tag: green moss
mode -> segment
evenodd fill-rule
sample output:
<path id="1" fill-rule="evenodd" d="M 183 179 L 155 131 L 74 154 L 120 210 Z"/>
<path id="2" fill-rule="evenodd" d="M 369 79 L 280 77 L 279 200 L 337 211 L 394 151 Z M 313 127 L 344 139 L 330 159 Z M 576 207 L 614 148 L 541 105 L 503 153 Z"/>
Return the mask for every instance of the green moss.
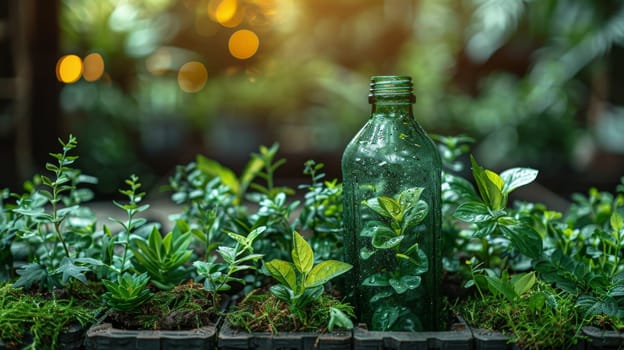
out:
<path id="1" fill-rule="evenodd" d="M 330 307 L 338 309 L 350 317 L 354 317 L 353 307 L 328 294 L 324 294 L 302 310 L 289 308 L 288 304 L 271 294 L 259 294 L 251 293 L 235 307 L 233 311 L 227 315 L 227 320 L 236 328 L 243 329 L 249 332 L 269 332 L 273 333 L 305 331 L 326 332 L 330 317 Z"/>
<path id="2" fill-rule="evenodd" d="M 86 327 L 94 321 L 99 308 L 94 308 L 97 299 L 83 299 L 55 294 L 46 294 L 25 292 L 20 288 L 15 288 L 10 284 L 4 284 L 0 289 L 0 339 L 9 348 L 20 347 L 32 337 L 32 343 L 27 346 L 31 349 L 56 349 L 59 333 L 74 323 Z M 82 296 L 94 296 L 93 292 L 86 288 L 81 290 Z"/>

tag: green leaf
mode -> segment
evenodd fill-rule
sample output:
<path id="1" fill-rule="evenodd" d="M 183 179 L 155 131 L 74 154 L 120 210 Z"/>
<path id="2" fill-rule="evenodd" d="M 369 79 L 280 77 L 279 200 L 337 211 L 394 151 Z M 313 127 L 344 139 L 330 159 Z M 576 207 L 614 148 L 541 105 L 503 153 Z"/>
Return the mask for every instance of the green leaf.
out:
<path id="1" fill-rule="evenodd" d="M 412 206 L 416 204 L 419 200 L 424 189 L 423 187 L 416 187 L 410 188 L 405 190 L 400 193 L 398 197 L 398 202 L 401 208 L 407 208 Z"/>
<path id="2" fill-rule="evenodd" d="M 401 280 L 393 279 L 395 278 L 390 278 L 389 281 L 390 286 L 392 287 L 397 294 L 401 294 L 405 293 L 408 289 L 407 285 Z"/>
<path id="3" fill-rule="evenodd" d="M 18 279 L 13 285 L 16 288 L 20 287 L 29 288 L 36 283 L 45 283 L 49 277 L 47 269 L 42 265 L 38 263 L 34 262 L 25 265 L 19 268 L 16 272 L 20 277 Z"/>
<path id="4" fill-rule="evenodd" d="M 611 227 L 615 232 L 619 234 L 619 230 L 620 232 L 624 226 L 624 222 L 622 216 L 616 211 L 614 211 L 610 217 L 610 223 Z"/>
<path id="5" fill-rule="evenodd" d="M 478 188 L 480 194 L 483 200 L 491 209 L 496 211 L 504 208 L 505 202 L 502 190 L 505 183 L 499 175 L 489 170 L 482 168 L 476 161 L 472 155 L 470 156 L 472 167 L 472 173 Z"/>
<path id="6" fill-rule="evenodd" d="M 387 275 L 382 273 L 379 273 L 372 275 L 365 278 L 362 283 L 363 286 L 382 287 L 389 286 L 389 279 Z"/>
<path id="7" fill-rule="evenodd" d="M 421 284 L 421 280 L 423 279 L 419 276 L 416 276 L 406 275 L 401 277 L 401 280 L 404 285 L 407 286 L 408 289 L 412 290 L 418 288 Z"/>
<path id="8" fill-rule="evenodd" d="M 373 198 L 363 201 L 363 204 L 371 209 L 383 217 L 387 218 L 391 218 L 393 216 L 381 205 L 380 198 L 381 197 L 375 197 L 377 198 Z M 393 198 L 385 197 L 390 199 L 391 201 L 392 199 Z"/>
<path id="9" fill-rule="evenodd" d="M 375 254 L 375 250 L 370 249 L 366 247 L 362 247 L 360 251 L 360 257 L 362 260 L 366 260 L 370 258 L 371 256 Z"/>
<path id="10" fill-rule="evenodd" d="M 515 292 L 518 296 L 521 296 L 532 288 L 536 282 L 535 272 L 532 272 L 527 273 L 523 273 L 514 275 L 511 280 L 512 285 Z"/>
<path id="11" fill-rule="evenodd" d="M 84 283 L 88 282 L 84 273 L 90 269 L 84 266 L 75 265 L 73 259 L 66 257 L 64 257 L 61 262 L 59 267 L 53 273 L 62 273 L 62 281 L 65 285 L 70 277 L 78 280 Z"/>
<path id="12" fill-rule="evenodd" d="M 429 210 L 428 204 L 424 201 L 418 199 L 407 212 L 403 218 L 403 226 L 402 228 L 405 232 L 407 229 L 419 224 L 425 219 L 428 214 Z"/>
<path id="13" fill-rule="evenodd" d="M 240 184 L 237 177 L 234 172 L 230 169 L 222 165 L 216 161 L 209 159 L 199 154 L 196 159 L 198 169 L 211 177 L 218 177 L 223 185 L 227 186 L 233 193 L 238 193 L 240 189 Z"/>
<path id="14" fill-rule="evenodd" d="M 275 259 L 268 262 L 265 265 L 273 278 L 275 278 L 278 282 L 287 286 L 293 290 L 297 290 L 296 274 L 295 270 L 292 264 L 288 262 L 281 260 Z"/>
<path id="15" fill-rule="evenodd" d="M 514 168 L 503 171 L 500 175 L 500 178 L 504 181 L 504 185 L 501 191 L 505 194 L 508 194 L 514 190 L 520 187 L 528 184 L 532 182 L 537 178 L 538 172 L 537 170 L 529 168 Z"/>
<path id="16" fill-rule="evenodd" d="M 312 268 L 305 281 L 304 286 L 306 288 L 322 285 L 334 278 L 348 271 L 353 267 L 347 263 L 335 260 L 328 260 L 321 262 Z"/>
<path id="17" fill-rule="evenodd" d="M 380 196 L 378 199 L 380 205 L 391 217 L 397 221 L 401 221 L 403 216 L 403 211 L 400 205 L 397 201 L 392 198 L 384 196 Z"/>
<path id="18" fill-rule="evenodd" d="M 512 244 L 518 251 L 528 257 L 534 259 L 541 257 L 543 249 L 543 242 L 541 236 L 530 226 L 523 224 L 516 224 L 512 225 L 499 225 L 501 232 L 510 240 Z"/>
<path id="19" fill-rule="evenodd" d="M 270 287 L 270 292 L 279 299 L 284 301 L 287 302 L 291 302 L 292 299 L 294 299 L 294 294 L 293 290 L 285 286 L 286 285 L 274 285 Z"/>
<path id="20" fill-rule="evenodd" d="M 329 307 L 330 318 L 327 328 L 329 332 L 332 332 L 334 327 L 336 326 L 340 328 L 347 329 L 351 329 L 354 327 L 353 323 L 349 317 L 341 310 L 334 307 Z"/>
<path id="21" fill-rule="evenodd" d="M 481 202 L 466 202 L 459 205 L 453 215 L 456 218 L 466 222 L 476 223 L 483 222 L 490 220 L 493 218 L 487 206 Z"/>
<path id="22" fill-rule="evenodd" d="M 293 234 L 293 241 L 292 243 L 293 247 L 291 253 L 292 259 L 295 266 L 300 273 L 307 274 L 312 269 L 314 261 L 314 255 L 312 249 L 305 239 L 298 232 L 294 231 Z"/>
<path id="23" fill-rule="evenodd" d="M 390 290 L 385 290 L 378 293 L 377 293 L 370 298 L 369 302 L 372 304 L 376 303 L 378 301 L 391 296 L 395 294 Z"/>
<path id="24" fill-rule="evenodd" d="M 488 287 L 492 293 L 496 294 L 500 294 L 504 296 L 507 300 L 513 302 L 519 295 L 515 291 L 512 285 L 507 281 L 494 276 L 484 276 L 488 283 Z"/>
<path id="25" fill-rule="evenodd" d="M 375 233 L 372 240 L 372 244 L 374 248 L 381 249 L 390 249 L 398 246 L 405 237 L 404 235 L 396 235 L 393 230 L 387 227 L 379 227 Z"/>

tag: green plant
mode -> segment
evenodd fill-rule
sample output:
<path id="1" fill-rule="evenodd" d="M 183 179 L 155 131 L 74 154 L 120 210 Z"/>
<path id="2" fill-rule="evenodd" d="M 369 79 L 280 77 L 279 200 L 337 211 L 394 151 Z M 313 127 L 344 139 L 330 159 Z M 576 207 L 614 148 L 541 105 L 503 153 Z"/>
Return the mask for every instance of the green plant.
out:
<path id="1" fill-rule="evenodd" d="M 257 172 L 256 176 L 261 178 L 265 181 L 265 185 L 262 185 L 256 182 L 251 182 L 250 187 L 271 199 L 280 193 L 294 194 L 293 190 L 287 187 L 279 187 L 274 184 L 274 177 L 275 171 L 281 166 L 286 163 L 286 159 L 282 158 L 275 160 L 279 147 L 279 143 L 275 143 L 270 147 L 260 146 L 259 153 L 252 153 L 251 155 L 252 159 L 258 164 L 262 164 L 262 169 Z"/>
<path id="2" fill-rule="evenodd" d="M 86 247 L 81 241 L 86 238 L 88 246 L 91 242 L 92 226 L 80 233 L 79 228 L 72 224 L 71 219 L 86 215 L 88 220 L 94 220 L 94 214 L 89 211 L 80 210 L 80 203 L 91 198 L 91 191 L 76 188 L 79 184 L 96 182 L 94 178 L 82 175 L 79 170 L 70 167 L 78 157 L 68 155 L 77 145 L 77 139 L 71 134 L 67 142 L 59 141 L 62 146 L 62 152 L 49 154 L 57 160 L 57 164 L 47 163 L 45 168 L 52 173 L 51 177 L 42 175 L 35 178 L 42 184 L 17 199 L 17 207 L 12 210 L 19 219 L 13 222 L 19 227 L 19 235 L 21 240 L 35 240 L 37 247 L 35 261 L 28 263 L 16 271 L 19 277 L 13 286 L 29 288 L 35 284 L 42 288 L 50 289 L 66 284 L 70 278 L 86 282 L 86 273 L 104 264 L 98 259 L 82 255 L 80 248 Z"/>
<path id="3" fill-rule="evenodd" d="M 233 223 L 237 216 L 237 212 L 241 209 L 239 205 L 249 182 L 254 177 L 253 172 L 244 172 L 239 181 L 231 170 L 214 161 L 198 155 L 197 160 L 184 166 L 177 166 L 175 174 L 169 179 L 169 189 L 173 191 L 171 198 L 175 203 L 185 205 L 182 213 L 172 216 L 173 220 L 183 219 L 191 226 L 192 233 L 203 245 L 204 255 L 208 255 L 227 238 L 222 233 L 224 229 L 236 229 Z"/>
<path id="4" fill-rule="evenodd" d="M 534 228 L 535 222 L 534 217 L 526 212 L 514 210 L 508 207 L 508 195 L 517 188 L 533 182 L 539 173 L 535 170 L 528 168 L 514 168 L 506 170 L 498 174 L 490 170 L 482 168 L 471 156 L 472 174 L 476 182 L 479 195 L 478 199 L 471 199 L 458 205 L 453 216 L 474 226 L 470 229 L 472 236 L 480 240 L 481 250 L 476 252 L 480 260 L 488 266 L 499 264 L 498 268 L 502 270 L 515 259 L 515 266 L 525 266 L 522 256 L 505 255 L 501 253 L 511 247 L 524 256 L 534 260 L 540 258 L 543 250 L 542 236 Z M 463 196 L 467 198 L 473 198 L 473 189 L 462 185 L 455 188 L 459 191 L 466 192 Z M 495 261 L 492 259 L 501 257 L 504 259 Z"/>
<path id="5" fill-rule="evenodd" d="M 335 326 L 352 329 L 353 325 L 348 315 L 350 312 L 348 307 L 342 307 L 343 303 L 321 303 L 325 291 L 324 286 L 327 282 L 351 269 L 351 265 L 335 260 L 326 260 L 314 265 L 314 254 L 311 247 L 300 234 L 294 231 L 292 235 L 292 248 L 291 252 L 292 262 L 275 259 L 265 263 L 265 266 L 271 275 L 278 283 L 270 287 L 271 295 L 288 305 L 288 310 L 294 319 L 298 320 L 298 324 L 309 327 L 309 307 L 313 304 L 312 308 L 325 306 L 324 310 L 316 310 L 325 314 L 327 322 L 327 326 L 330 331 Z M 267 301 L 266 296 L 262 300 Z"/>
<path id="6" fill-rule="evenodd" d="M 135 274 L 124 273 L 117 276 L 117 279 L 113 281 L 103 280 L 101 281 L 108 290 L 103 296 L 106 305 L 116 311 L 129 312 L 136 310 L 143 304 L 152 298 L 153 294 L 147 286 L 149 282 L 149 277 L 147 273 Z"/>
<path id="7" fill-rule="evenodd" d="M 555 289 L 550 285 L 539 279 L 534 271 L 512 275 L 505 271 L 499 276 L 493 270 L 479 267 L 473 260 L 467 262 L 471 268 L 472 279 L 467 281 L 466 287 L 475 286 L 478 294 L 474 297 L 462 302 L 460 306 L 460 311 L 468 323 L 472 326 L 501 332 L 510 336 L 510 342 L 523 349 L 554 348 L 564 348 L 577 343 L 580 339 L 580 332 L 582 324 L 573 299 L 569 294 Z"/>
<path id="8" fill-rule="evenodd" d="M 336 179 L 329 181 L 324 181 L 326 174 L 321 171 L 324 167 L 324 163 L 317 163 L 313 160 L 307 160 L 304 165 L 304 169 L 303 173 L 310 176 L 312 183 L 308 185 L 300 185 L 298 188 L 306 190 L 301 211 L 295 222 L 294 226 L 303 233 L 309 231 L 311 245 L 317 258 L 323 260 L 343 255 L 343 231 L 342 212 L 343 208 L 342 197 L 342 184 Z"/>
<path id="9" fill-rule="evenodd" d="M 155 226 L 147 238 L 147 239 L 136 236 L 131 238 L 131 249 L 133 253 L 133 264 L 139 272 L 145 271 L 149 276 L 152 283 L 160 289 L 167 290 L 172 288 L 189 275 L 184 268 L 184 264 L 188 262 L 192 255 L 192 250 L 188 249 L 192 239 L 192 235 L 188 226 L 184 221 L 178 220 L 175 225 L 172 231 L 163 236 Z"/>
<path id="10" fill-rule="evenodd" d="M 234 246 L 220 246 L 216 251 L 224 262 L 218 262 L 214 256 L 210 261 L 196 261 L 192 264 L 196 267 L 199 278 L 204 280 L 204 287 L 207 291 L 212 292 L 213 306 L 218 307 L 217 296 L 220 292 L 231 290 L 233 283 L 238 283 L 244 286 L 247 280 L 237 277 L 239 272 L 247 270 L 256 270 L 255 262 L 262 258 L 263 254 L 254 254 L 253 242 L 266 230 L 266 227 L 262 226 L 253 230 L 246 236 L 239 235 L 228 231 L 228 235 L 236 242 Z"/>
<path id="11" fill-rule="evenodd" d="M 421 284 L 421 275 L 429 270 L 428 256 L 420 249 L 417 241 L 418 236 L 405 241 L 414 242 L 408 246 L 401 244 L 408 235 L 420 235 L 412 229 L 420 224 L 428 214 L 429 208 L 426 202 L 420 199 L 423 189 L 418 187 L 404 190 L 394 198 L 383 196 L 367 199 L 363 204 L 371 209 L 380 217 L 382 221 L 370 221 L 359 235 L 370 238 L 371 248 L 364 247 L 359 253 L 362 260 L 367 260 L 374 255 L 385 255 L 390 259 L 394 259 L 394 263 L 390 264 L 394 269 L 376 273 L 364 278 L 363 285 L 375 288 L 375 293 L 368 302 L 378 305 L 371 316 L 374 329 L 388 330 L 397 328 L 404 324 L 420 324 L 419 318 L 404 307 L 405 298 L 403 294 L 409 290 L 417 289 Z"/>
<path id="12" fill-rule="evenodd" d="M 149 209 L 149 204 L 140 205 L 145 195 L 145 192 L 138 192 L 141 186 L 139 179 L 136 175 L 132 175 L 124 181 L 128 185 L 128 189 L 118 191 L 128 197 L 128 203 L 124 204 L 113 200 L 114 205 L 126 212 L 127 219 L 125 220 L 109 217 L 109 220 L 113 221 L 121 226 L 121 231 L 116 234 L 114 239 L 107 228 L 104 229 L 109 234 L 105 236 L 108 240 L 106 245 L 105 243 L 106 256 L 112 270 L 118 275 L 123 275 L 130 267 L 131 251 L 129 247 L 131 235 L 148 221 L 144 218 L 137 218 L 136 215 Z M 114 254 L 114 250 L 115 246 L 120 246 L 122 253 L 121 258 Z"/>
<path id="13" fill-rule="evenodd" d="M 535 269 L 545 281 L 552 283 L 575 298 L 577 307 L 583 314 L 584 322 L 595 324 L 605 328 L 624 329 L 624 267 L 623 261 L 624 237 L 624 224 L 621 207 L 624 203 L 624 189 L 619 185 L 616 195 L 591 189 L 587 198 L 577 193 L 575 204 L 568 215 L 549 226 L 549 248 L 535 265 Z"/>

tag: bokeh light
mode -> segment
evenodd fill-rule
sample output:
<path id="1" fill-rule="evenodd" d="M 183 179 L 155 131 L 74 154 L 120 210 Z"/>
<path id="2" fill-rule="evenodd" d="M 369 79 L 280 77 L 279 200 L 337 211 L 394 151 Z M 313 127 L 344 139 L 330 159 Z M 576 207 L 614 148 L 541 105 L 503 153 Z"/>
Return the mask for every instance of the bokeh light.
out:
<path id="1" fill-rule="evenodd" d="M 257 51 L 259 47 L 259 38 L 253 31 L 244 29 L 245 30 L 239 30 L 232 34 L 229 40 L 228 45 L 229 50 L 232 56 L 239 59 L 247 59 L 253 56 Z"/>
<path id="2" fill-rule="evenodd" d="M 101 78 L 103 74 L 105 69 L 105 65 L 102 56 L 98 53 L 91 53 L 84 58 L 83 63 L 83 73 L 82 71 L 83 78 L 87 81 L 95 81 Z"/>
<path id="3" fill-rule="evenodd" d="M 77 81 L 81 76 L 83 67 L 81 58 L 79 56 L 72 54 L 61 57 L 57 62 L 56 69 L 57 78 L 60 82 L 67 83 L 73 83 Z"/>
<path id="4" fill-rule="evenodd" d="M 185 92 L 190 93 L 194 93 L 200 91 L 205 85 L 207 80 L 208 74 L 207 70 L 204 65 L 200 62 L 194 61 L 183 64 L 178 73 L 178 83 L 181 89 Z"/>
<path id="5" fill-rule="evenodd" d="M 147 71 L 153 74 L 158 75 L 162 74 L 168 70 L 171 66 L 173 61 L 171 53 L 169 49 L 161 47 L 146 59 L 145 64 Z"/>
<path id="6" fill-rule="evenodd" d="M 238 9 L 238 4 L 237 0 L 222 0 L 216 8 L 215 19 L 221 24 L 227 23 L 229 21 L 235 16 Z"/>

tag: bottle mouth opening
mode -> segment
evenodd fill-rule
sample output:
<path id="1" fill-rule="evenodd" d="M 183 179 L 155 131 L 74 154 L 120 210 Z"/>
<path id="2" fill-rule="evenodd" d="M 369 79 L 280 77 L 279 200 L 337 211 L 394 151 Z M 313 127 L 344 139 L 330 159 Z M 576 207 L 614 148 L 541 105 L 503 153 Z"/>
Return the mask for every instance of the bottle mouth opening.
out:
<path id="1" fill-rule="evenodd" d="M 411 77 L 406 75 L 390 75 L 388 76 L 375 76 L 371 77 L 369 97 L 369 102 L 372 103 L 386 102 L 391 103 L 415 103 L 415 97 L 412 92 L 413 83 Z"/>

